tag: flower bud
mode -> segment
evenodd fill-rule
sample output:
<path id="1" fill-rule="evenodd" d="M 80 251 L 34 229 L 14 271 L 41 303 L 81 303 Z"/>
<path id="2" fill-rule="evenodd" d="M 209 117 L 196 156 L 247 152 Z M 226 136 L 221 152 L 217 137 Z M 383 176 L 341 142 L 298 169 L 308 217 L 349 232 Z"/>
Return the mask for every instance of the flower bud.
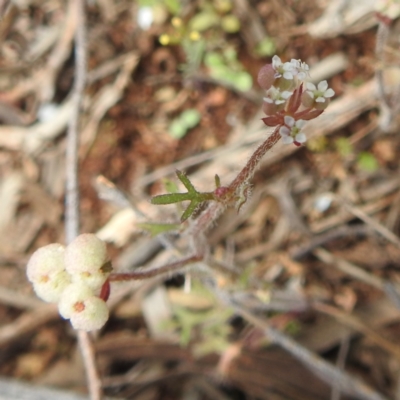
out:
<path id="1" fill-rule="evenodd" d="M 86 299 L 83 303 L 82 310 L 76 312 L 71 316 L 70 321 L 74 329 L 88 331 L 98 330 L 98 329 L 102 328 L 107 321 L 109 317 L 109 311 L 107 306 L 105 302 L 97 297 L 93 296 Z"/>
<path id="2" fill-rule="evenodd" d="M 57 303 L 60 299 L 62 294 L 66 287 L 71 283 L 70 276 L 65 270 L 52 273 L 46 277 L 42 277 L 42 279 L 33 282 L 33 287 L 35 292 L 38 297 L 47 302 L 52 303 Z"/>
<path id="3" fill-rule="evenodd" d="M 70 276 L 65 270 L 64 258 L 65 248 L 61 244 L 55 243 L 40 248 L 35 251 L 28 262 L 27 269 L 27 276 L 30 282 L 32 282 L 36 295 L 47 302 L 58 302 L 59 299 L 64 288 L 70 284 Z"/>
<path id="4" fill-rule="evenodd" d="M 60 315 L 65 319 L 69 319 L 76 311 L 80 309 L 82 303 L 84 303 L 87 298 L 94 296 L 93 290 L 88 286 L 81 283 L 72 283 L 67 287 L 65 288 L 61 296 L 59 301 L 58 308 Z"/>
<path id="5" fill-rule="evenodd" d="M 109 316 L 109 312 L 105 301 L 95 296 L 94 295 L 92 290 L 86 285 L 79 283 L 71 283 L 64 291 L 61 297 L 58 307 L 60 315 L 65 319 L 69 319 L 74 329 L 79 329 L 89 331 L 99 329 L 105 324 Z"/>
<path id="6" fill-rule="evenodd" d="M 258 78 L 257 79 L 260 86 L 265 90 L 267 90 L 274 84 L 276 71 L 274 69 L 272 65 L 273 64 L 265 64 L 260 70 L 258 74 Z"/>
<path id="7" fill-rule="evenodd" d="M 65 253 L 65 266 L 67 271 L 71 274 L 73 282 L 80 282 L 85 284 L 94 289 L 100 289 L 101 287 L 108 277 L 112 269 L 110 264 L 107 261 L 107 252 L 105 243 L 93 234 L 83 234 L 79 236 L 67 246 Z"/>
<path id="8" fill-rule="evenodd" d="M 65 248 L 63 245 L 56 243 L 50 244 L 40 248 L 33 253 L 27 265 L 27 276 L 30 282 L 35 282 L 47 279 L 49 275 L 65 269 L 64 258 Z"/>

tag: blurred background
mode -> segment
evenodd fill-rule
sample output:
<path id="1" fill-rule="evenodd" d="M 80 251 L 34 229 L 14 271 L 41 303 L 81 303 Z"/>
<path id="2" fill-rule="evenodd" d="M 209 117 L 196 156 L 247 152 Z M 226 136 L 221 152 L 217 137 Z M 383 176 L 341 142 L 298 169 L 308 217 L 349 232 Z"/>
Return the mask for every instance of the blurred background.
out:
<path id="1" fill-rule="evenodd" d="M 325 113 L 305 126 L 308 142 L 300 148 L 279 143 L 268 154 L 253 180 L 252 195 L 240 212 L 229 208 L 207 235 L 210 257 L 217 263 L 232 267 L 233 275 L 210 264 L 208 272 L 234 299 L 304 348 L 371 386 L 376 394 L 362 397 L 328 372 L 309 370 L 290 352 L 272 344 L 259 328 L 255 328 L 206 288 L 196 271 L 132 283 L 114 283 L 110 301 L 111 319 L 96 337 L 96 355 L 107 396 L 123 399 L 294 399 L 400 399 L 400 299 L 398 294 L 400 257 L 400 138 L 398 133 L 399 85 L 399 9 L 398 1 L 216 0 L 86 0 L 88 73 L 80 124 L 79 169 L 81 232 L 94 232 L 107 243 L 115 271 L 128 271 L 141 266 L 156 266 L 190 250 L 187 242 L 176 233 L 165 234 L 177 247 L 171 250 L 145 222 L 178 223 L 182 209 L 175 206 L 153 206 L 148 202 L 152 195 L 183 189 L 175 176 L 175 169 L 186 171 L 198 190 L 213 191 L 215 173 L 225 185 L 233 179 L 259 143 L 267 137 L 271 129 L 261 124 L 263 91 L 257 86 L 257 71 L 277 54 L 284 62 L 294 58 L 310 64 L 310 82 L 328 81 L 336 94 Z M 63 391 L 85 394 L 85 376 L 74 333 L 68 322 L 60 318 L 55 308 L 37 299 L 25 276 L 26 261 L 36 248 L 54 242 L 64 243 L 65 134 L 73 103 L 71 92 L 75 74 L 74 37 L 77 27 L 77 0 L 2 0 L 0 8 L 0 375 L 7 380 L 14 380 L 16 389 L 47 398 L 61 398 Z M 12 399 L 21 399 L 23 394 L 12 394 L 4 381 L 0 381 L 0 389 Z M 57 394 L 42 392 L 41 386 L 57 387 Z"/>

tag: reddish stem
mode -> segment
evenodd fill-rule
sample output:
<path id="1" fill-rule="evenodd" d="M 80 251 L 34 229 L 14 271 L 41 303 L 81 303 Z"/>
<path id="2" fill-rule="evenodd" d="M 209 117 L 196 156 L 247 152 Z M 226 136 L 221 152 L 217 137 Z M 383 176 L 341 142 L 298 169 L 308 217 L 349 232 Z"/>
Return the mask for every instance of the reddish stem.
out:
<path id="1" fill-rule="evenodd" d="M 118 281 L 139 280 L 145 279 L 160 275 L 166 273 L 173 272 L 189 264 L 197 262 L 202 260 L 203 256 L 193 255 L 159 267 L 148 270 L 142 270 L 133 272 L 125 273 L 114 273 L 109 276 L 109 281 L 112 282 Z"/>
<path id="2" fill-rule="evenodd" d="M 238 175 L 232 182 L 229 186 L 229 192 L 232 198 L 236 193 L 237 189 L 242 185 L 247 182 L 251 179 L 255 172 L 263 156 L 278 142 L 281 137 L 279 131 L 280 126 L 277 126 L 274 131 L 256 150 L 252 155 L 245 166 Z"/>

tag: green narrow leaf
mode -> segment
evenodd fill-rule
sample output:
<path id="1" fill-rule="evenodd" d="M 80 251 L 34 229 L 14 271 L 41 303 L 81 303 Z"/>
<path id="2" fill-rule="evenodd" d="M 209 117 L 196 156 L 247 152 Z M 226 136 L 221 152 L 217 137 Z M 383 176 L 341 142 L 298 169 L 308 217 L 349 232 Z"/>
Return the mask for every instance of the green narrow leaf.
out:
<path id="1" fill-rule="evenodd" d="M 176 203 L 187 200 L 191 200 L 191 196 L 187 193 L 174 193 L 170 194 L 165 194 L 152 197 L 151 202 L 152 204 L 157 205 L 164 205 Z"/>
<path id="2" fill-rule="evenodd" d="M 194 187 L 185 173 L 181 172 L 183 171 L 176 170 L 176 174 L 178 178 L 183 184 L 185 186 L 189 193 L 197 193 L 196 189 Z"/>
<path id="3" fill-rule="evenodd" d="M 191 202 L 184 212 L 181 217 L 181 222 L 183 222 L 187 220 L 193 213 L 197 207 L 199 203 L 198 201 L 192 200 Z"/>
<path id="4" fill-rule="evenodd" d="M 155 223 L 141 223 L 137 225 L 137 226 L 142 229 L 148 231 L 153 237 L 158 235 L 159 234 L 172 231 L 176 231 L 180 229 L 180 224 Z"/>

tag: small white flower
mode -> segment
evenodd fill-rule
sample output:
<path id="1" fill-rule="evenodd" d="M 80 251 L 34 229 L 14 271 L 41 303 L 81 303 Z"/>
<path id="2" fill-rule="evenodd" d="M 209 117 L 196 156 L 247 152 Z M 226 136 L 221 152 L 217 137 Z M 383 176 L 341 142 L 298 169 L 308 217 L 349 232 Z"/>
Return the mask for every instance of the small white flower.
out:
<path id="1" fill-rule="evenodd" d="M 293 59 L 292 58 L 291 63 L 293 67 L 292 71 L 299 80 L 303 80 L 307 78 L 309 75 L 309 67 L 307 63 L 303 62 L 300 60 Z"/>
<path id="2" fill-rule="evenodd" d="M 279 78 L 283 76 L 284 79 L 291 80 L 293 79 L 296 73 L 296 72 L 292 63 L 288 62 L 282 63 L 281 59 L 276 55 L 272 58 L 272 65 L 275 71 L 276 71 L 275 78 Z"/>
<path id="3" fill-rule="evenodd" d="M 264 97 L 264 101 L 268 103 L 273 104 L 273 103 L 277 105 L 284 104 L 287 100 L 292 94 L 292 92 L 286 91 L 281 92 L 281 91 L 273 86 L 271 86 L 271 87 L 267 92 L 267 97 Z"/>
<path id="4" fill-rule="evenodd" d="M 318 103 L 323 103 L 329 98 L 334 97 L 335 93 L 332 88 L 328 88 L 328 84 L 326 80 L 319 82 L 317 88 L 313 83 L 307 82 L 306 85 L 306 93 L 313 99 Z"/>
<path id="5" fill-rule="evenodd" d="M 280 127 L 279 132 L 282 138 L 283 143 L 290 144 L 294 142 L 298 143 L 302 143 L 306 142 L 306 135 L 300 130 L 305 126 L 306 121 L 302 120 L 298 120 L 296 121 L 293 117 L 289 116 L 284 116 L 284 123 L 286 124 Z"/>

